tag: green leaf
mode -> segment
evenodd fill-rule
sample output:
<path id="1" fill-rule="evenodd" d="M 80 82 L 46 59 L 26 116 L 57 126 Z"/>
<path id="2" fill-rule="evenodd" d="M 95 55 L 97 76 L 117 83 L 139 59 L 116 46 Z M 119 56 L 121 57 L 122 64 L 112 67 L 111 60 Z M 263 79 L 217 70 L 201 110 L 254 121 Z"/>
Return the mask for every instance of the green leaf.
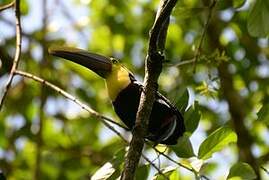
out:
<path id="1" fill-rule="evenodd" d="M 246 0 L 233 0 L 233 7 L 235 8 L 239 8 L 243 6 L 245 4 Z"/>
<path id="2" fill-rule="evenodd" d="M 123 162 L 126 150 L 125 152 L 125 148 L 123 148 L 121 149 L 115 153 L 111 162 L 113 163 L 113 165 L 118 167 Z"/>
<path id="3" fill-rule="evenodd" d="M 27 15 L 29 11 L 29 5 L 27 0 L 22 0 L 20 4 L 21 11 L 22 15 Z"/>
<path id="4" fill-rule="evenodd" d="M 187 158 L 195 156 L 192 145 L 188 136 L 184 134 L 185 135 L 181 137 L 176 145 L 170 146 L 169 146 L 175 153 L 178 157 L 183 158 Z"/>
<path id="5" fill-rule="evenodd" d="M 197 101 L 196 100 L 194 104 L 191 108 L 190 107 L 187 111 L 184 116 L 184 120 L 186 129 L 186 132 L 189 132 L 191 134 L 195 131 L 198 126 L 200 119 L 201 116 L 199 110 L 199 106 Z"/>
<path id="6" fill-rule="evenodd" d="M 189 98 L 189 94 L 187 88 L 179 99 L 176 104 L 176 107 L 178 107 L 180 111 L 180 112 L 184 113 L 188 105 Z"/>
<path id="7" fill-rule="evenodd" d="M 225 0 L 219 0 L 217 4 L 219 10 L 222 10 L 230 8 L 234 8 L 236 9 L 242 7 L 246 1 L 247 0 L 227 0 L 229 1 Z"/>
<path id="8" fill-rule="evenodd" d="M 255 37 L 265 37 L 269 35 L 269 25 L 268 21 L 269 17 L 269 2 L 265 0 L 257 0 L 250 12 L 249 14 L 247 27 L 250 34 L 251 35 Z"/>
<path id="9" fill-rule="evenodd" d="M 177 180 L 182 179 L 179 172 L 177 171 L 173 171 L 169 177 L 169 180 Z"/>
<path id="10" fill-rule="evenodd" d="M 122 149 L 115 153 L 114 157 L 113 158 L 110 162 L 105 163 L 101 168 L 99 168 L 91 178 L 91 180 L 111 179 L 116 179 L 120 174 L 119 169 L 120 169 L 119 167 L 122 163 L 124 159 L 125 149 L 126 148 L 122 148 Z"/>
<path id="11" fill-rule="evenodd" d="M 221 127 L 208 136 L 202 143 L 199 148 L 199 150 L 198 155 L 199 159 L 205 159 L 203 160 L 210 158 L 212 155 L 214 153 L 221 150 L 224 147 L 230 143 L 238 141 L 237 140 L 237 136 L 230 128 L 226 127 Z"/>
<path id="12" fill-rule="evenodd" d="M 139 166 L 136 171 L 135 178 L 135 180 L 147 180 L 148 178 L 150 167 L 150 165 L 148 164 L 144 164 L 146 165 Z"/>
<path id="13" fill-rule="evenodd" d="M 209 174 L 217 170 L 218 166 L 218 162 L 207 162 L 205 163 L 204 163 L 200 170 L 200 173 L 203 174 Z"/>
<path id="14" fill-rule="evenodd" d="M 117 170 L 113 167 L 112 163 L 108 162 L 106 163 L 100 168 L 99 168 L 91 178 L 93 180 L 109 179 L 108 178 Z"/>
<path id="15" fill-rule="evenodd" d="M 162 169 L 161 170 L 161 171 L 165 176 L 169 178 L 170 175 L 175 171 L 177 167 L 171 166 L 167 166 L 169 167 L 166 167 Z M 166 180 L 164 176 L 158 173 L 153 177 L 153 180 Z"/>
<path id="16" fill-rule="evenodd" d="M 254 171 L 250 165 L 246 163 L 240 162 L 239 162 L 235 164 L 231 167 L 229 174 L 227 178 L 229 180 L 236 179 L 249 180 L 256 179 L 257 176 L 256 175 Z"/>
<path id="17" fill-rule="evenodd" d="M 194 157 L 189 159 L 190 160 L 190 164 L 193 170 L 197 171 L 195 172 L 200 172 L 201 169 L 204 163 L 204 161 L 200 159 L 196 158 L 198 157 Z"/>
<path id="18" fill-rule="evenodd" d="M 258 118 L 257 120 L 263 122 L 267 125 L 269 125 L 269 104 L 265 104 L 267 105 L 263 105 L 263 106 L 259 111 L 257 114 Z"/>
<path id="19" fill-rule="evenodd" d="M 199 159 L 196 157 L 192 157 L 187 159 L 182 159 L 181 162 L 181 164 L 185 165 L 184 166 L 189 168 L 193 170 L 198 173 L 199 173 L 204 164 L 204 160 Z"/>

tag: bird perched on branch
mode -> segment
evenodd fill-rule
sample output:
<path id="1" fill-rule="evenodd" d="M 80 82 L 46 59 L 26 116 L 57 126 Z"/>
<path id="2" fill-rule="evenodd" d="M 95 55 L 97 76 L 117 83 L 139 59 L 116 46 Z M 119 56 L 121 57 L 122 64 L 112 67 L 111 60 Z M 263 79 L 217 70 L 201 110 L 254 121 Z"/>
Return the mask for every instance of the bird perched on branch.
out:
<path id="1" fill-rule="evenodd" d="M 143 85 L 137 82 L 135 78 L 131 72 L 114 58 L 110 58 L 97 54 L 88 52 L 80 49 L 67 47 L 59 47 L 55 48 L 50 48 L 49 53 L 55 56 L 63 58 L 81 65 L 89 69 L 105 79 L 109 97 L 111 99 L 115 112 L 127 127 L 132 130 L 135 124 L 141 94 L 143 90 Z M 172 145 L 176 144 L 179 137 L 182 136 L 185 130 L 184 120 L 180 112 L 175 106 L 171 104 L 169 100 L 157 92 L 154 104 L 153 105 L 149 121 L 147 134 L 145 138 L 152 141 L 156 144 L 160 143 L 163 144 Z"/>

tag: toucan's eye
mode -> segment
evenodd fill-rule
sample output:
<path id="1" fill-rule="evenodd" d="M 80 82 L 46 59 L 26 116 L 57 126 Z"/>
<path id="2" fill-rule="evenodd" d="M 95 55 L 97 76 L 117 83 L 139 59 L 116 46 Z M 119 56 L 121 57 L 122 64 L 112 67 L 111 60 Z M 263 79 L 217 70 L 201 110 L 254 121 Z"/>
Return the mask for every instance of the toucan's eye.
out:
<path id="1" fill-rule="evenodd" d="M 118 60 L 114 58 L 111 58 L 111 60 L 113 64 L 117 64 L 118 62 Z"/>

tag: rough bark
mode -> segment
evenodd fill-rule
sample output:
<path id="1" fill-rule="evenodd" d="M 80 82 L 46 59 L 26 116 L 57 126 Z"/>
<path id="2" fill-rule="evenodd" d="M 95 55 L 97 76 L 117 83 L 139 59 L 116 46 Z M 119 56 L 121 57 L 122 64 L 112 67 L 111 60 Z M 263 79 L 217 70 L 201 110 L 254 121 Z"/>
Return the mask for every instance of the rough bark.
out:
<path id="1" fill-rule="evenodd" d="M 140 103 L 137 114 L 136 124 L 133 131 L 133 137 L 131 141 L 130 146 L 125 163 L 124 169 L 122 174 L 121 179 L 126 180 L 134 179 L 136 169 L 138 165 L 142 152 L 144 144 L 144 139 L 148 125 L 148 122 L 152 108 L 155 97 L 156 91 L 158 86 L 157 82 L 162 69 L 162 65 L 163 57 L 159 52 L 163 52 L 166 37 L 166 33 L 170 15 L 172 10 L 176 4 L 177 0 L 162 0 L 160 4 L 158 12 L 156 16 L 154 24 L 150 32 L 150 36 L 148 52 L 146 59 L 145 71 L 144 86 L 144 90 L 141 96 Z"/>

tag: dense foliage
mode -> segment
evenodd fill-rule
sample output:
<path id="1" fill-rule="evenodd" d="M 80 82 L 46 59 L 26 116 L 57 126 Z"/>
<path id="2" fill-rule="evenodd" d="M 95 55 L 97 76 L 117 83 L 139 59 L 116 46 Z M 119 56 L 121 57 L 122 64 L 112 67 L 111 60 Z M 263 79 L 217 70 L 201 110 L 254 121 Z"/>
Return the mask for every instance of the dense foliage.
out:
<path id="1" fill-rule="evenodd" d="M 155 147 L 185 167 L 181 167 L 160 154 L 160 161 L 156 160 L 157 155 L 149 144 L 145 147 L 144 154 L 171 179 L 192 179 L 196 177 L 214 179 L 227 179 L 237 177 L 244 179 L 268 179 L 269 159 L 269 88 L 268 84 L 269 80 L 269 0 L 218 0 L 216 4 L 214 0 L 179 0 L 173 12 L 167 36 L 164 67 L 159 80 L 159 90 L 171 100 L 184 114 L 187 131 L 177 145 L 168 147 L 160 146 Z M 153 22 L 160 1 L 137 0 L 100 0 L 38 0 L 21 0 L 22 38 L 22 52 L 18 69 L 28 72 L 49 81 L 73 95 L 101 114 L 110 117 L 119 122 L 106 93 L 105 83 L 96 75 L 77 65 L 57 59 L 48 55 L 48 48 L 55 45 L 75 46 L 108 56 L 116 57 L 135 74 L 136 78 L 143 82 L 145 54 L 148 46 L 148 34 Z M 0 168 L 9 179 L 86 179 L 90 177 L 106 177 L 114 180 L 119 176 L 123 166 L 126 144 L 116 135 L 104 126 L 97 117 L 91 115 L 73 102 L 45 85 L 32 80 L 16 75 L 0 113 Z M 16 38 L 14 9 L 10 8 L 0 12 L 0 88 L 4 89 L 12 65 L 16 47 Z M 135 179 L 164 178 L 142 158 Z M 127 139 L 131 134 L 115 126 Z M 9 3 L 9 0 L 0 0 L 0 6 Z"/>

